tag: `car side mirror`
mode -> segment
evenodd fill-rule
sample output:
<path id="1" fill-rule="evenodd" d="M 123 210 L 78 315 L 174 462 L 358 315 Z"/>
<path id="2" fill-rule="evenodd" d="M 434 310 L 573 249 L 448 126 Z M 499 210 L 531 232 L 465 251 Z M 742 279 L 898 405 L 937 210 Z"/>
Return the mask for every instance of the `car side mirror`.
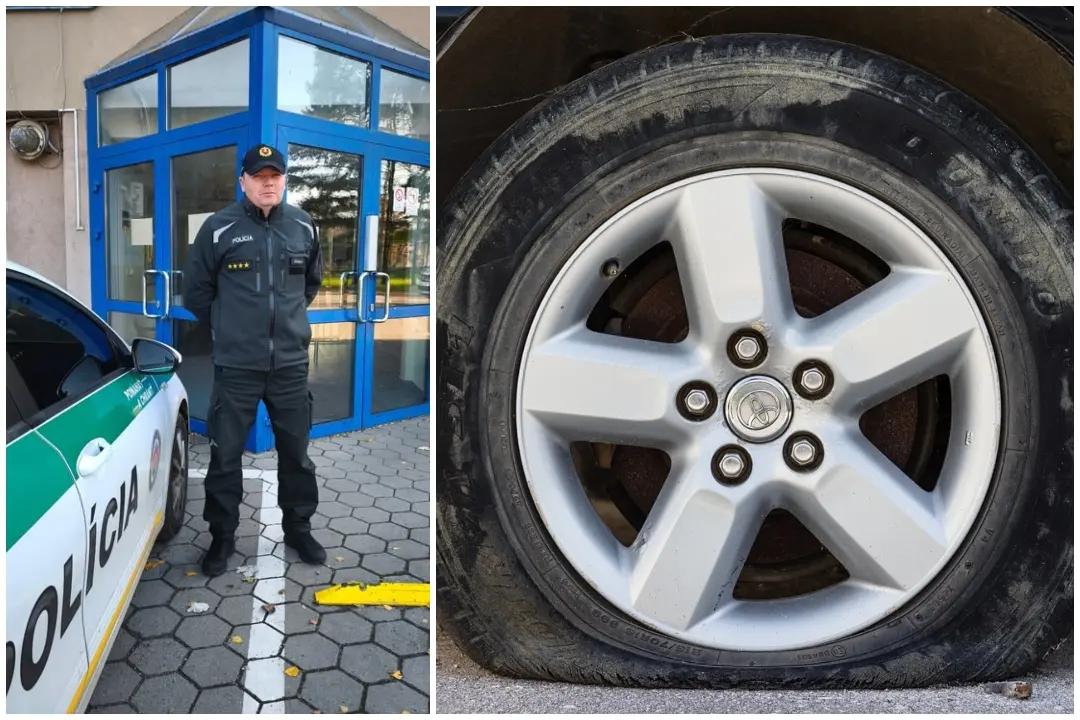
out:
<path id="1" fill-rule="evenodd" d="M 138 372 L 148 374 L 167 374 L 176 371 L 182 361 L 181 354 L 168 345 L 155 340 L 144 338 L 136 338 L 132 344 L 132 352 L 135 368 Z"/>

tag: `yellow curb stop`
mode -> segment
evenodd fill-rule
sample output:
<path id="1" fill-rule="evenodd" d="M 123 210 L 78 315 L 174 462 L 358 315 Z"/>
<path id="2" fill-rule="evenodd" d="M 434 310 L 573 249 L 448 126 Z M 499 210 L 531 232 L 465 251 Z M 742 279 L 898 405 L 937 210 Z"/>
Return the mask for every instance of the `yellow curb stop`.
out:
<path id="1" fill-rule="evenodd" d="M 335 585 L 316 592 L 314 597 L 317 604 L 324 605 L 383 605 L 403 607 L 426 607 L 430 605 L 430 585 L 426 583 L 386 583 L 374 585 L 351 584 Z"/>

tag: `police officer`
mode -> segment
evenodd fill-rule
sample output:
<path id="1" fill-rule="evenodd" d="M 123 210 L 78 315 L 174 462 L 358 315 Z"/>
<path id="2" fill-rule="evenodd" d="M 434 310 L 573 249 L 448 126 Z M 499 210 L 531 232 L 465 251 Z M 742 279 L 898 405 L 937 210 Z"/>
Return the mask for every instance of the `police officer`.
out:
<path id="1" fill-rule="evenodd" d="M 310 520 L 319 499 L 314 465 L 307 454 L 313 412 L 308 385 L 308 347 L 312 335 L 306 311 L 321 286 L 321 252 L 315 225 L 308 213 L 282 202 L 286 168 L 283 156 L 273 147 L 258 144 L 244 155 L 239 181 L 245 197 L 204 221 L 188 256 L 184 271 L 184 306 L 211 327 L 214 379 L 207 424 L 212 454 L 205 482 L 204 516 L 213 538 L 201 566 L 207 576 L 221 575 L 235 549 L 235 534 L 243 491 L 242 458 L 245 441 L 253 425 L 259 400 L 264 402 L 269 413 L 278 453 L 278 496 L 285 544 L 295 549 L 304 563 L 324 563 L 327 552 L 310 534 Z"/>

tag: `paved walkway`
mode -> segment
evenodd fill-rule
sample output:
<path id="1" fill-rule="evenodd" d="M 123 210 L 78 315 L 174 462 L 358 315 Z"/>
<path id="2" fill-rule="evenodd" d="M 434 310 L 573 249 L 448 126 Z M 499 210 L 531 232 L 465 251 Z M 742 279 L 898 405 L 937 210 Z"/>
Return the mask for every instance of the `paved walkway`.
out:
<path id="1" fill-rule="evenodd" d="M 145 572 L 90 704 L 90 712 L 195 713 L 428 712 L 429 701 L 430 618 L 428 608 L 405 609 L 320 607 L 313 602 L 314 591 L 338 582 L 429 582 L 429 422 L 424 417 L 312 442 L 311 453 L 319 475 L 320 505 L 313 519 L 313 534 L 328 550 L 326 566 L 306 566 L 283 544 L 276 498 L 276 453 L 245 455 L 245 496 L 237 538 L 237 552 L 224 575 L 209 580 L 199 572 L 199 559 L 211 541 L 202 515 L 204 492 L 202 483 L 210 452 L 205 439 L 193 437 L 186 527 L 168 544 L 156 546 L 150 557 L 162 563 Z M 295 678 L 285 672 L 292 667 L 300 669 Z"/>

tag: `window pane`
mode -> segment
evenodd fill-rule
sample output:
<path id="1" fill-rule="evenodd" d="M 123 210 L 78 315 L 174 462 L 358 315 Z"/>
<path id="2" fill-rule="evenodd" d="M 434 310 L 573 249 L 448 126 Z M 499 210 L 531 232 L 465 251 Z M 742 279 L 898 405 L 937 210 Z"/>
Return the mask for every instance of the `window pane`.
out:
<path id="1" fill-rule="evenodd" d="M 95 387 L 108 374 L 120 367 L 107 334 L 88 314 L 52 293 L 18 282 L 8 282 L 7 287 L 7 352 L 40 409 L 45 409 L 65 399 L 76 397 Z"/>
<path id="2" fill-rule="evenodd" d="M 384 69 L 380 75 L 379 114 L 379 130 L 403 136 L 426 140 L 430 139 L 429 115 L 430 111 L 429 82 L 427 81 Z"/>
<path id="3" fill-rule="evenodd" d="M 300 145 L 290 144 L 288 148 L 287 202 L 306 211 L 313 219 L 318 229 L 323 263 L 322 287 L 309 308 L 313 310 L 356 306 L 356 277 L 346 277 L 343 293 L 341 273 L 356 271 L 356 256 L 362 159 L 356 155 Z"/>
<path id="4" fill-rule="evenodd" d="M 278 80 L 278 109 L 358 127 L 369 127 L 368 95 L 369 91 L 370 67 L 369 63 L 342 56 L 281 35 L 279 39 Z"/>
<path id="5" fill-rule="evenodd" d="M 380 204 L 381 222 L 379 232 L 378 269 L 390 275 L 390 300 L 393 305 L 430 304 L 429 238 L 430 232 L 429 169 L 422 166 L 383 160 L 381 171 L 382 185 Z M 381 307 L 385 282 L 379 282 L 376 304 Z"/>
<path id="6" fill-rule="evenodd" d="M 169 128 L 173 129 L 247 110 L 249 97 L 249 42 L 246 38 L 240 41 L 184 62 L 169 68 L 169 105 L 168 114 Z"/>
<path id="7" fill-rule="evenodd" d="M 212 344 L 211 334 L 208 322 L 172 321 L 173 345 L 182 355 L 183 361 L 177 372 L 188 394 L 191 418 L 206 421 L 208 412 L 213 381 Z"/>
<path id="8" fill-rule="evenodd" d="M 318 423 L 349 418 L 353 413 L 356 323 L 340 323 L 312 324 L 312 342 L 309 348 L 309 388 L 314 399 L 313 412 L 313 423 Z"/>
<path id="9" fill-rule="evenodd" d="M 156 320 L 140 315 L 116 312 L 108 312 L 107 317 L 107 322 L 118 335 L 130 346 L 135 338 L 141 337 L 151 339 L 156 339 Z"/>
<path id="10" fill-rule="evenodd" d="M 172 158 L 172 203 L 173 223 L 172 242 L 173 268 L 179 272 L 174 272 L 171 290 L 173 295 L 171 302 L 175 306 L 183 305 L 183 279 L 181 274 L 188 251 L 204 221 L 212 214 L 235 202 L 238 172 L 236 146 L 229 146 Z"/>
<path id="11" fill-rule="evenodd" d="M 105 91 L 98 95 L 99 146 L 106 146 L 157 133 L 158 111 L 158 77 L 156 73 Z"/>
<path id="12" fill-rule="evenodd" d="M 429 350 L 429 318 L 425 316 L 396 319 L 374 325 L 374 367 L 372 383 L 372 411 L 376 413 L 423 404 L 427 398 Z"/>
<path id="13" fill-rule="evenodd" d="M 113 299 L 141 302 L 144 282 L 149 285 L 147 292 L 148 303 L 154 303 L 153 285 L 144 276 L 145 271 L 153 268 L 153 243 L 154 235 L 153 220 L 154 198 L 153 163 L 149 162 L 106 171 L 106 220 L 107 288 L 108 296 Z"/>

